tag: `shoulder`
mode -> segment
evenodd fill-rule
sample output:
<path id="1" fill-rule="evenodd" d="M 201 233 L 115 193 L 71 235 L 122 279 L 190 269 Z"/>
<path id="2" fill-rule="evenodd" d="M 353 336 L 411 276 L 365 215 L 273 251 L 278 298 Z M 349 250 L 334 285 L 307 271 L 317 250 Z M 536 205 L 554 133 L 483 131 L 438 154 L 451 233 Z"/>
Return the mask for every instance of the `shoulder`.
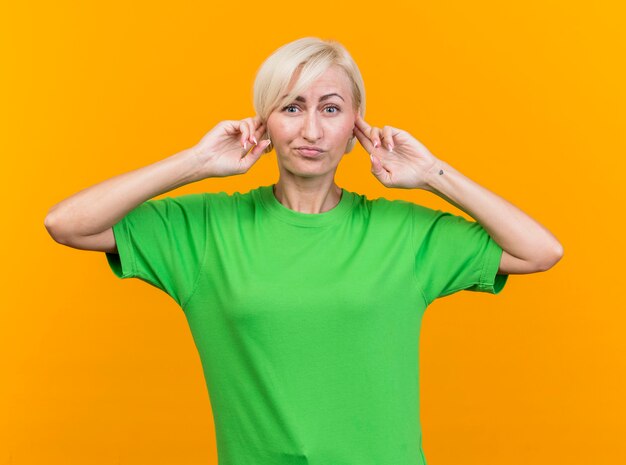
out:
<path id="1" fill-rule="evenodd" d="M 154 199 L 149 202 L 162 202 L 172 204 L 177 204 L 183 206 L 188 206 L 203 205 L 215 208 L 224 207 L 228 207 L 232 205 L 251 204 L 251 191 L 244 193 L 237 192 L 229 193 L 222 190 L 217 192 L 205 192 L 185 194 L 177 196 L 168 196 L 161 199 Z"/>
<path id="2" fill-rule="evenodd" d="M 228 213 L 233 213 L 242 211 L 252 204 L 250 192 L 246 193 L 235 192 L 229 193 L 222 191 L 217 192 L 203 192 L 184 194 L 176 196 L 167 196 L 160 198 L 148 200 L 137 209 L 145 212 L 149 211 L 166 215 L 177 214 L 175 215 L 196 216 L 210 214 L 218 214 L 223 217 Z"/>
<path id="3" fill-rule="evenodd" d="M 428 207 L 403 199 L 390 199 L 383 197 L 378 197 L 370 198 L 364 194 L 353 193 L 355 196 L 355 203 L 373 214 L 380 215 L 408 215 L 419 220 L 429 219 L 435 217 L 439 211 L 434 210 Z"/>
<path id="4" fill-rule="evenodd" d="M 245 192 L 235 191 L 230 193 L 224 191 L 205 193 L 206 201 L 206 207 L 210 217 L 219 222 L 222 226 L 235 224 L 239 222 L 251 221 L 254 217 L 255 211 L 258 207 L 257 188 Z"/>
<path id="5" fill-rule="evenodd" d="M 470 222 L 462 217 L 443 210 L 431 208 L 405 199 L 390 199 L 383 197 L 369 198 L 365 195 L 356 194 L 360 207 L 362 216 L 366 216 L 373 224 L 378 224 L 382 227 L 389 228 L 389 227 L 408 228 L 417 239 L 423 238 L 434 230 L 450 229 L 459 230 L 469 227 L 476 227 Z"/>
<path id="6" fill-rule="evenodd" d="M 160 217 L 165 218 L 193 215 L 197 215 L 205 210 L 206 200 L 203 193 L 193 193 L 174 196 L 169 195 L 164 197 L 149 199 L 133 208 L 121 221 L 128 221 L 140 218 Z"/>

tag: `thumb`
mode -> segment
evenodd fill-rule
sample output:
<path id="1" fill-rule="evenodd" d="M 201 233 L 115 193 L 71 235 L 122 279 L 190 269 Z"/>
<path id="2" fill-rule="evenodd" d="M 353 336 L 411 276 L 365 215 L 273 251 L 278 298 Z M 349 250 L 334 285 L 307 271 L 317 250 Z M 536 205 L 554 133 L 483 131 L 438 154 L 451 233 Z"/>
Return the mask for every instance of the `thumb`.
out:
<path id="1" fill-rule="evenodd" d="M 372 154 L 370 154 L 370 158 L 372 163 L 372 169 L 371 167 L 372 172 L 377 178 L 382 179 L 382 175 L 383 175 L 385 170 L 384 169 L 380 160 Z"/>
<path id="2" fill-rule="evenodd" d="M 260 158 L 263 152 L 269 145 L 271 141 L 268 139 L 264 139 L 257 145 L 253 147 L 253 148 L 243 159 L 246 163 L 248 169 Z"/>

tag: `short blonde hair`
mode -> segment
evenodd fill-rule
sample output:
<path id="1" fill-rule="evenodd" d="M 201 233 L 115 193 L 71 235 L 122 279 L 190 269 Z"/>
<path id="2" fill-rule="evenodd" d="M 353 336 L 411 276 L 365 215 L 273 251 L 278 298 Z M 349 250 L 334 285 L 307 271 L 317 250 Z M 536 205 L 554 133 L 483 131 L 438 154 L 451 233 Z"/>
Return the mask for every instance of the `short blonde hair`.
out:
<path id="1" fill-rule="evenodd" d="M 263 62 L 258 71 L 254 83 L 253 91 L 255 113 L 266 123 L 272 111 L 289 103 L 330 67 L 336 65 L 342 68 L 352 83 L 352 98 L 355 110 L 364 118 L 365 110 L 365 94 L 364 83 L 359 69 L 352 57 L 343 45 L 334 40 L 325 40 L 315 37 L 305 37 L 284 45 L 279 48 Z M 289 94 L 283 97 L 295 73 L 300 70 L 300 74 L 297 81 Z M 347 146 L 346 151 L 350 152 L 357 141 L 354 136 Z M 272 143 L 265 151 L 272 151 Z"/>

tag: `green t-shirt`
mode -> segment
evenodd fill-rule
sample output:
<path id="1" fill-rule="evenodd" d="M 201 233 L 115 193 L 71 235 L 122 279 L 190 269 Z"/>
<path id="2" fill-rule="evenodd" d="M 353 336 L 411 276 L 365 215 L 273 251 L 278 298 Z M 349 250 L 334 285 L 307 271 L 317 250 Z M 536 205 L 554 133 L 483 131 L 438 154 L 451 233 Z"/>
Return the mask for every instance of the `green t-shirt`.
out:
<path id="1" fill-rule="evenodd" d="M 105 254 L 112 270 L 119 278 L 139 278 L 169 294 L 183 310 L 200 356 L 214 417 L 219 465 L 426 465 L 422 446 L 419 399 L 419 336 L 423 312 L 434 299 L 462 290 L 500 293 L 509 275 L 496 275 L 503 250 L 477 222 L 402 200 L 373 199 L 343 189 L 339 204 L 328 212 L 309 214 L 294 211 L 279 203 L 270 184 L 244 193 L 199 193 L 148 201 L 135 208 L 113 227 L 119 254 Z"/>

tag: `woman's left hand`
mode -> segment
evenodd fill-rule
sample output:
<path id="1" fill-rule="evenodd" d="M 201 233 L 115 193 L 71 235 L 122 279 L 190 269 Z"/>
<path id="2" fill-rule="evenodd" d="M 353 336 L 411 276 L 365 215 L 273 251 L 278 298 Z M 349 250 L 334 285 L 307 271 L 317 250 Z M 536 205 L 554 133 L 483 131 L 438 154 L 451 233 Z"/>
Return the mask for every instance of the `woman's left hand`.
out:
<path id="1" fill-rule="evenodd" d="M 382 129 L 368 125 L 358 113 L 354 133 L 361 144 L 370 155 L 372 162 L 372 173 L 384 186 L 390 187 L 411 189 L 415 188 L 428 189 L 426 178 L 430 169 L 434 167 L 438 159 L 422 144 L 406 131 L 386 125 Z"/>

